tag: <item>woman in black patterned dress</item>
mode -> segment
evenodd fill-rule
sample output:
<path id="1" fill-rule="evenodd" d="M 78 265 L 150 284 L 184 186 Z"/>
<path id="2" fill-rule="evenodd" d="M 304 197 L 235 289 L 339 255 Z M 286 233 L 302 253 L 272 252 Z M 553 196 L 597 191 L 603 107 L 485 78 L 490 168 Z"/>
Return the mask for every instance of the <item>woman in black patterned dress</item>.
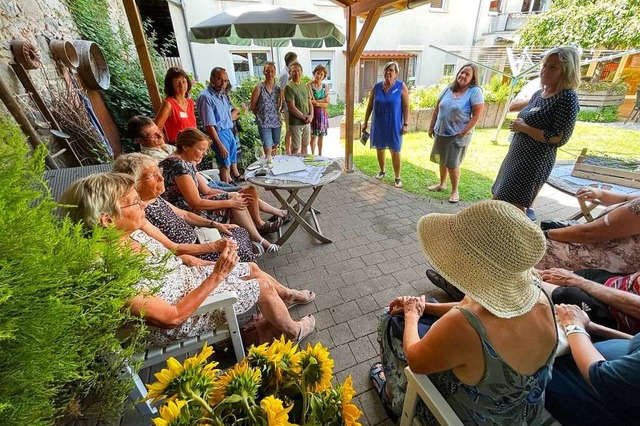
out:
<path id="1" fill-rule="evenodd" d="M 569 47 L 552 48 L 543 58 L 540 74 L 542 89 L 536 92 L 529 101 L 515 101 L 510 106 L 510 111 L 520 111 L 517 118 L 511 122 L 510 128 L 514 133 L 513 140 L 492 188 L 493 198 L 511 203 L 523 210 L 529 207 L 548 178 L 555 163 L 557 148 L 565 144 L 572 134 L 579 109 L 577 96 L 574 89 L 579 85 L 580 79 L 579 55 L 576 49 Z"/>

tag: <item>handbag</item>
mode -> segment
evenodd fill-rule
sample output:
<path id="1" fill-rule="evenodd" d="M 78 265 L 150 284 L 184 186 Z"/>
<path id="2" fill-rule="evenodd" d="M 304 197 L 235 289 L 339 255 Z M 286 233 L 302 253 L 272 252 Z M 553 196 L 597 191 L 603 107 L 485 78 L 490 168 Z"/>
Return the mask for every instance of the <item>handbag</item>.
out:
<path id="1" fill-rule="evenodd" d="M 216 241 L 222 238 L 220 233 L 217 229 L 213 228 L 203 227 L 196 227 L 194 231 L 195 231 L 196 237 L 198 243 L 203 244 Z"/>
<path id="2" fill-rule="evenodd" d="M 398 338 L 401 340 L 403 339 L 404 327 L 405 324 L 404 315 L 393 315 L 389 322 L 391 331 L 394 337 Z M 429 314 L 423 314 L 418 321 L 418 333 L 420 338 L 422 338 L 426 335 L 430 328 L 435 322 L 439 317 L 434 316 Z"/>

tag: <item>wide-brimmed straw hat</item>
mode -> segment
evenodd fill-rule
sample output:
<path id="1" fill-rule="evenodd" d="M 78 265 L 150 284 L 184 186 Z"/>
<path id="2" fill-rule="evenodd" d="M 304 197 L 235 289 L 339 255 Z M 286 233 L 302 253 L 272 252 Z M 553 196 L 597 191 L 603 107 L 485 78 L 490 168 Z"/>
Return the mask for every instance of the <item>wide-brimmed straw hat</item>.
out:
<path id="1" fill-rule="evenodd" d="M 535 284 L 538 280 L 533 271 L 533 267 L 544 255 L 546 244 L 542 231 L 521 211 L 511 204 L 500 201 L 486 201 L 475 204 L 456 214 L 429 214 L 419 220 L 417 228 L 418 236 L 427 259 L 437 272 L 456 287 L 498 317 L 509 318 L 522 315 L 531 310 L 539 298 L 540 288 Z"/>

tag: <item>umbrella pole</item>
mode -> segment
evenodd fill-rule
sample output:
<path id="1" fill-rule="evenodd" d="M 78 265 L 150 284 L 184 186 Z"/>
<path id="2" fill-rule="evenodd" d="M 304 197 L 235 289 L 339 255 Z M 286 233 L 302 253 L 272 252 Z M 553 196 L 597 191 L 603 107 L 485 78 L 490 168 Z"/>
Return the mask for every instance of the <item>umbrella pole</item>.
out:
<path id="1" fill-rule="evenodd" d="M 271 61 L 275 63 L 276 61 L 274 54 L 273 45 L 273 38 L 270 38 L 270 42 L 271 56 Z"/>

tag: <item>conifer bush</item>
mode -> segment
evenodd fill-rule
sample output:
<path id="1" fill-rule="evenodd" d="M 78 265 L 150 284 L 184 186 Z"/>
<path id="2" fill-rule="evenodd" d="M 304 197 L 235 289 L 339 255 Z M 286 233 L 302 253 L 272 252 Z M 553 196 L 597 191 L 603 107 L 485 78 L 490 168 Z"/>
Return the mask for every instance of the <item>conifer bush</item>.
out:
<path id="1" fill-rule="evenodd" d="M 123 309 L 124 302 L 134 294 L 132 285 L 143 277 L 151 277 L 159 272 L 149 271 L 141 255 L 123 250 L 116 244 L 118 236 L 114 230 L 97 229 L 88 237 L 81 227 L 53 214 L 56 207 L 42 178 L 45 152 L 41 149 L 30 155 L 24 137 L 17 126 L 6 117 L 0 119 L 0 295 L 0 417 L 3 425 L 36 425 L 66 422 L 70 419 L 99 419 L 109 424 L 121 415 L 121 409 L 131 386 L 130 380 L 118 378 L 121 367 L 139 347 L 140 336 L 144 331 L 139 322 Z M 115 333 L 126 324 L 133 324 L 133 331 L 125 343 Z"/>

